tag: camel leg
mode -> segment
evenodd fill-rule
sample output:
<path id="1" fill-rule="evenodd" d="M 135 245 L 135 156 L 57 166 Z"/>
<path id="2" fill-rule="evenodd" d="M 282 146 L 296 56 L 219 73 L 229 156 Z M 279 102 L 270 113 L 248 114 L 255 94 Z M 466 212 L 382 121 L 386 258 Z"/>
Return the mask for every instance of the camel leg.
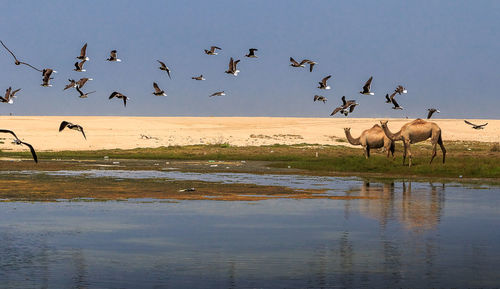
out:
<path id="1" fill-rule="evenodd" d="M 410 142 L 405 140 L 405 145 L 408 156 L 409 163 L 409 167 L 411 167 L 412 163 L 412 156 L 410 146 Z"/>
<path id="2" fill-rule="evenodd" d="M 432 142 L 433 146 L 433 150 L 430 162 L 429 164 L 431 164 L 437 153 L 437 142 Z"/>
<path id="3" fill-rule="evenodd" d="M 367 160 L 370 156 L 370 148 L 367 144 L 366 148 L 367 156 Z"/>
<path id="4" fill-rule="evenodd" d="M 395 143 L 393 142 L 391 142 L 390 147 L 390 151 L 392 155 L 393 161 L 395 158 L 394 154 L 395 150 Z"/>
<path id="5" fill-rule="evenodd" d="M 438 144 L 440 145 L 443 155 L 443 165 L 445 162 L 446 150 L 443 143 L 441 136 L 441 134 L 438 139 Z"/>
<path id="6" fill-rule="evenodd" d="M 407 152 L 407 146 L 405 141 L 403 140 L 404 149 L 403 152 L 403 165 L 404 167 L 405 163 Z"/>
<path id="7" fill-rule="evenodd" d="M 367 160 L 369 156 L 368 155 L 368 150 L 367 146 L 363 146 L 364 151 L 364 155 Z"/>

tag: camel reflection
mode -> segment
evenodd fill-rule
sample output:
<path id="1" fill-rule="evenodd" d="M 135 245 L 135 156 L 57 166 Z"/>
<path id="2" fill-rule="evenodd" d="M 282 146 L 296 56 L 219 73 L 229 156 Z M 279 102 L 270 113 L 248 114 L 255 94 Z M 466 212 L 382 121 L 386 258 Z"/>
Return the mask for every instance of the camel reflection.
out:
<path id="1" fill-rule="evenodd" d="M 435 228 L 440 221 L 444 204 L 444 197 L 445 185 L 436 186 L 432 183 L 427 184 L 418 183 L 418 188 L 412 188 L 412 183 L 403 181 L 400 185 L 396 186 L 394 182 L 386 183 L 371 183 L 365 180 L 360 189 L 360 195 L 363 196 L 377 198 L 375 199 L 360 200 L 359 204 L 360 212 L 365 215 L 379 220 L 382 226 L 386 226 L 389 221 L 393 220 L 397 220 L 407 229 L 415 231 L 423 231 Z"/>

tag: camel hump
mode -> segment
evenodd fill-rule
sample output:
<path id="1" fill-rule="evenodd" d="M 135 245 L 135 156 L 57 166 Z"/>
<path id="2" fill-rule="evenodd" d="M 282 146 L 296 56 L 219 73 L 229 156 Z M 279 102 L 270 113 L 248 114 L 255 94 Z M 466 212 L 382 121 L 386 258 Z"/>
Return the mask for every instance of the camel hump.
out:
<path id="1" fill-rule="evenodd" d="M 418 118 L 414 120 L 413 123 L 416 124 L 423 124 L 428 122 L 422 119 Z"/>
<path id="2" fill-rule="evenodd" d="M 374 124 L 372 128 L 376 128 L 381 126 L 380 125 L 376 124 L 375 125 Z"/>

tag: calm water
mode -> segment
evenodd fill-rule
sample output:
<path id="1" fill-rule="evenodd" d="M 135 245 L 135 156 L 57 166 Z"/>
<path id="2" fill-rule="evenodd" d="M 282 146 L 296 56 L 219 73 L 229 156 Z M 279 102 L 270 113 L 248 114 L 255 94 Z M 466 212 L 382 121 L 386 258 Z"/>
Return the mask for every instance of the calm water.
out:
<path id="1" fill-rule="evenodd" d="M 372 200 L 303 200 L 277 199 L 255 202 L 188 201 L 173 203 L 150 200 L 135 200 L 115 202 L 2 203 L 0 211 L 0 288 L 330 288 L 445 288 L 495 288 L 500 286 L 500 210 L 500 188 L 468 187 L 456 184 L 396 182 L 392 184 L 370 183 L 354 178 L 347 178 L 237 174 L 199 174 L 171 172 L 86 171 L 88 177 L 108 176 L 119 178 L 153 177 L 158 178 L 194 179 L 238 183 L 285 185 L 296 188 L 329 188 L 329 194 L 375 196 L 383 198 Z M 69 176 L 74 172 L 53 172 Z"/>

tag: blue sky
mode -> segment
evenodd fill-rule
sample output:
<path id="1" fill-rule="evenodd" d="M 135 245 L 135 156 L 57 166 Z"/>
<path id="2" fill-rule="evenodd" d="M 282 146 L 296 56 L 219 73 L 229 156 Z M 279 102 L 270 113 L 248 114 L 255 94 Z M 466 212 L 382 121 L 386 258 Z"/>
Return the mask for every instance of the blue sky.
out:
<path id="1" fill-rule="evenodd" d="M 10 86 L 22 89 L 14 105 L 0 104 L 0 115 L 112 115 L 167 116 L 259 116 L 328 117 L 343 95 L 360 103 L 351 117 L 424 117 L 428 107 L 440 108 L 442 118 L 499 118 L 500 97 L 496 88 L 500 79 L 500 1 L 226 1 L 7 1 L 2 4 L 1 32 L 0 38 L 20 59 L 39 67 L 50 67 L 58 71 L 50 88 L 41 87 L 41 74 L 24 66 L 15 66 L 10 55 L 0 46 L 0 87 L 2 91 Z M 98 91 L 85 99 L 79 99 L 76 90 L 62 90 L 68 78 L 93 77 L 94 81 L 87 83 L 83 91 Z M 394 111 L 384 101 L 385 94 L 391 92 L 399 83 L 408 88 L 408 94 L 397 97 L 405 111 Z M 289 67 L 289 56 L 298 59 L 308 58 L 319 62 L 313 72 Z M 87 42 L 89 60 L 85 65 L 87 72 L 73 72 L 73 65 L 82 45 Z M 241 59 L 239 66 L 240 74 L 236 77 L 224 73 L 230 57 Z M 118 91 L 132 98 L 125 109 L 119 100 L 107 100 L 112 91 Z M 358 93 L 365 82 L 373 74 L 372 88 L 375 96 L 366 96 Z M 158 69 L 157 59 L 164 60 L 172 70 L 172 80 Z M 330 91 L 316 89 L 318 81 L 331 74 Z M 152 84 L 155 80 L 167 93 L 167 97 L 153 96 Z M 220 46 L 223 50 L 216 56 L 207 56 L 202 51 L 212 45 Z M 121 63 L 105 62 L 111 49 L 117 49 Z M 259 48 L 257 59 L 243 58 L 250 47 Z M 315 93 L 329 98 L 326 104 L 312 102 Z M 209 98 L 210 93 L 225 89 L 227 96 Z M 190 79 L 202 73 L 207 80 L 201 82 Z"/>

